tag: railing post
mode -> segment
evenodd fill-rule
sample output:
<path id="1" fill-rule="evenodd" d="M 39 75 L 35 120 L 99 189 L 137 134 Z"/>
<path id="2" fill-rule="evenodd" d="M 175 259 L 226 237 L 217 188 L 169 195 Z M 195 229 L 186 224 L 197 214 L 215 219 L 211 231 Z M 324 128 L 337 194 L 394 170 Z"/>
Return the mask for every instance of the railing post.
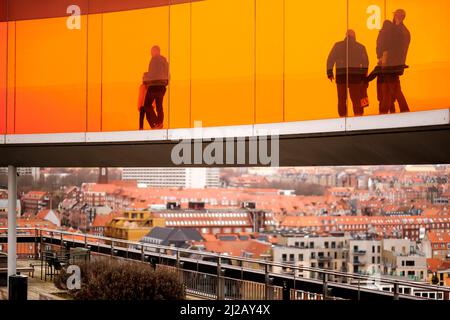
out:
<path id="1" fill-rule="evenodd" d="M 399 286 L 397 282 L 395 282 L 394 285 L 394 300 L 399 300 Z"/>
<path id="2" fill-rule="evenodd" d="M 38 260 L 38 230 L 39 229 L 35 228 L 35 240 L 34 242 L 35 260 Z"/>
<path id="3" fill-rule="evenodd" d="M 17 263 L 17 236 L 16 232 L 17 224 L 17 169 L 15 166 L 8 166 L 8 229 L 8 233 L 7 237 L 8 241 L 7 246 L 8 253 L 7 260 L 7 285 L 9 290 L 9 277 L 16 275 Z"/>
<path id="4" fill-rule="evenodd" d="M 217 279 L 216 296 L 217 300 L 224 300 L 224 288 L 225 282 L 223 276 L 224 271 L 223 273 L 221 266 L 221 258 L 219 254 L 217 262 Z"/>
<path id="5" fill-rule="evenodd" d="M 144 247 L 142 244 L 141 249 L 141 262 L 145 262 Z"/>
<path id="6" fill-rule="evenodd" d="M 284 301 L 289 301 L 290 299 L 290 290 L 288 286 L 287 281 L 283 281 L 283 289 L 282 296 Z"/>
<path id="7" fill-rule="evenodd" d="M 272 279 L 270 278 L 269 269 L 269 265 L 267 264 L 265 264 L 265 297 L 264 295 L 265 300 L 273 300 L 273 293 Z"/>
<path id="8" fill-rule="evenodd" d="M 357 300 L 359 301 L 361 300 L 360 291 L 360 278 L 358 278 L 358 287 L 357 296 Z"/>
<path id="9" fill-rule="evenodd" d="M 115 241 L 111 240 L 111 257 L 115 256 L 114 255 L 114 242 Z"/>

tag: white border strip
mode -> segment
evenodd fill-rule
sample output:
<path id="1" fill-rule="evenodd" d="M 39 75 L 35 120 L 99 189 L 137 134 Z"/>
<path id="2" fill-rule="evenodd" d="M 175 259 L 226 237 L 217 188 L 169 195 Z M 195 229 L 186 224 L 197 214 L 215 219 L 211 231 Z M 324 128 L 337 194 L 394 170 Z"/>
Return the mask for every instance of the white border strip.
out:
<path id="1" fill-rule="evenodd" d="M 168 140 L 182 140 L 186 139 L 190 140 L 199 139 L 229 138 L 238 137 L 250 137 L 254 135 L 254 125 L 242 125 L 238 126 L 233 126 L 211 127 L 205 127 L 182 129 L 168 129 Z"/>
<path id="2" fill-rule="evenodd" d="M 344 118 L 340 118 L 336 119 L 312 120 L 305 121 L 289 122 L 280 123 L 260 124 L 254 124 L 254 129 L 255 135 L 266 135 L 275 134 L 279 135 L 302 134 L 319 133 L 340 132 L 344 132 L 346 123 Z"/>
<path id="3" fill-rule="evenodd" d="M 6 135 L 6 144 L 28 144 L 51 143 L 84 143 L 86 139 L 86 133 L 67 133 L 61 134 L 57 133 L 53 134 L 18 134 Z"/>
<path id="4" fill-rule="evenodd" d="M 444 109 L 442 110 L 435 110 L 393 114 L 383 115 L 367 116 L 351 118 L 346 119 L 347 124 L 345 129 L 348 131 L 371 130 L 400 128 L 415 127 L 437 125 L 445 125 L 450 123 L 450 109 Z"/>
<path id="5" fill-rule="evenodd" d="M 98 132 L 86 133 L 86 143 L 111 142 L 125 142 L 132 141 L 136 142 L 155 141 L 167 140 L 167 130 L 147 130 L 143 131 L 128 131 L 106 132 Z"/>
<path id="6" fill-rule="evenodd" d="M 95 143 L 128 142 L 163 141 L 171 140 L 196 139 L 231 138 L 238 137 L 252 137 L 262 135 L 284 135 L 343 132 L 403 128 L 450 124 L 450 109 L 437 110 L 395 114 L 367 116 L 362 117 L 329 119 L 278 123 L 232 126 L 177 129 L 159 130 L 133 131 L 102 132 L 38 134 L 22 134 L 0 135 L 0 144 L 30 144 L 53 143 Z"/>

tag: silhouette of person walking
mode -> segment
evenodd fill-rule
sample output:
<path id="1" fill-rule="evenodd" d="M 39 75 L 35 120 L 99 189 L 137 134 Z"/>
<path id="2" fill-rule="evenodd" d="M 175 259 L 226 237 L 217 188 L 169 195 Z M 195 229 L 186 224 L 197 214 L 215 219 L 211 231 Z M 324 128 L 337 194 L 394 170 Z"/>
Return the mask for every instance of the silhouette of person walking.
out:
<path id="1" fill-rule="evenodd" d="M 367 83 L 366 79 L 368 70 L 369 62 L 366 48 L 361 44 L 356 41 L 356 33 L 352 30 L 348 30 L 346 34 L 346 38 L 342 41 L 336 43 L 333 47 L 328 57 L 327 64 L 327 75 L 330 81 L 336 80 L 338 99 L 338 112 L 340 117 L 344 117 L 348 116 L 347 103 L 349 91 L 355 117 L 364 115 L 364 109 L 367 105 Z M 333 70 L 335 66 L 336 72 L 335 77 Z M 348 90 L 347 87 L 347 79 L 348 81 Z"/>
<path id="2" fill-rule="evenodd" d="M 163 129 L 164 118 L 163 101 L 169 80 L 169 65 L 167 59 L 161 55 L 159 46 L 153 46 L 151 50 L 151 60 L 149 64 L 148 72 L 144 73 L 143 79 L 143 83 L 140 90 L 141 99 L 143 94 L 146 90 L 143 106 L 139 108 L 140 110 L 139 129 L 143 131 L 144 114 L 147 120 L 147 121 L 152 129 Z M 154 103 L 157 111 L 155 112 L 153 105 Z"/>
<path id="3" fill-rule="evenodd" d="M 385 22 L 383 29 L 380 33 L 377 42 L 377 55 L 379 60 L 377 67 L 368 79 L 373 79 L 373 76 L 378 76 L 377 82 L 379 86 L 378 92 L 380 104 L 379 109 L 379 114 L 395 113 L 395 101 L 397 101 L 399 106 L 400 112 L 410 112 L 409 107 L 401 88 L 400 78 L 404 73 L 405 68 L 409 68 L 406 64 L 406 60 L 411 38 L 410 32 L 403 23 L 407 13 L 403 9 L 399 9 L 394 12 L 393 23 Z"/>

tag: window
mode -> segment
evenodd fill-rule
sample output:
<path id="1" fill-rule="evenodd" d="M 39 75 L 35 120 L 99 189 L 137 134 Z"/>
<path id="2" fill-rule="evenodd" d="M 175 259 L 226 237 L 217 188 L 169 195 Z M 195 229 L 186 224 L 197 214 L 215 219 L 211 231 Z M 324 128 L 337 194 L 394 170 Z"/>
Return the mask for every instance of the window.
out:
<path id="1" fill-rule="evenodd" d="M 334 248 L 332 249 L 336 248 L 336 242 L 332 241 L 334 242 L 331 242 L 331 248 Z"/>
<path id="2" fill-rule="evenodd" d="M 375 246 L 372 246 L 372 253 L 375 253 Z"/>
<path id="3" fill-rule="evenodd" d="M 381 246 L 378 246 L 377 248 L 377 252 L 380 253 L 381 249 Z"/>
<path id="4" fill-rule="evenodd" d="M 375 264 L 375 258 L 376 257 L 372 256 L 372 264 Z"/>
<path id="5" fill-rule="evenodd" d="M 287 259 L 287 254 L 282 254 L 282 260 L 284 263 Z"/>
<path id="6" fill-rule="evenodd" d="M 328 249 L 329 247 L 329 242 L 325 242 L 324 245 L 324 247 Z"/>
<path id="7" fill-rule="evenodd" d="M 304 259 L 303 254 L 299 254 L 298 256 L 298 260 L 300 261 L 304 261 L 302 260 Z"/>
<path id="8" fill-rule="evenodd" d="M 311 252 L 311 259 L 315 259 L 315 252 Z"/>
<path id="9" fill-rule="evenodd" d="M 289 260 L 292 261 L 294 261 L 295 257 L 294 259 L 294 254 L 290 254 L 289 256 Z"/>
<path id="10" fill-rule="evenodd" d="M 314 248 L 314 242 L 310 242 L 310 248 Z"/>
<path id="11" fill-rule="evenodd" d="M 415 266 L 415 261 L 413 260 L 407 260 L 406 262 L 406 266 Z"/>

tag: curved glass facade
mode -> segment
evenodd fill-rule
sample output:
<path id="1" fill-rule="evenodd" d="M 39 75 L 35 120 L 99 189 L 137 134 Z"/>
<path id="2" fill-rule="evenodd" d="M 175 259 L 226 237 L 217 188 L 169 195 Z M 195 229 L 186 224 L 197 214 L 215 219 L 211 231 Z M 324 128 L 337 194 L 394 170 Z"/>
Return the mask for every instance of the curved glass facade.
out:
<path id="1" fill-rule="evenodd" d="M 204 127 L 288 122 L 418 111 L 450 108 L 450 82 L 445 79 L 450 70 L 449 3 L 445 0 L 426 2 L 418 0 L 337 0 L 333 1 L 263 0 L 149 0 L 145 1 L 47 0 L 39 2 L 28 0 L 2 0 L 0 7 L 0 134 L 15 134 L 124 131 L 157 129 L 190 128 L 200 121 Z M 150 63 L 154 46 L 159 46 L 161 57 Z M 165 78 L 164 60 L 168 62 L 168 85 Z"/>

